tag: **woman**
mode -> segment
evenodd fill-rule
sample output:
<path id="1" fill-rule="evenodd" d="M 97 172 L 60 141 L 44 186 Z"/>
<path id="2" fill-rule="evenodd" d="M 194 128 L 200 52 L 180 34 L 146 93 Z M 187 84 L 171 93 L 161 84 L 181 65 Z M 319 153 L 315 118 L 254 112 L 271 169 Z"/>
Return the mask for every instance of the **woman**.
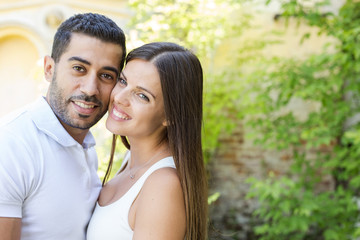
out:
<path id="1" fill-rule="evenodd" d="M 116 176 L 104 185 L 88 228 L 87 240 L 113 239 L 126 240 L 152 240 L 174 240 L 179 239 L 204 240 L 207 236 L 207 184 L 201 145 L 203 77 L 201 64 L 196 56 L 189 51 L 174 43 L 158 42 L 144 45 L 131 51 L 126 58 L 126 65 L 111 95 L 109 110 L 109 116 L 106 122 L 107 129 L 116 135 L 120 135 L 124 144 L 129 150 L 126 154 L 120 170 Z M 104 181 L 106 182 L 111 168 L 115 145 L 114 136 L 111 158 Z"/>

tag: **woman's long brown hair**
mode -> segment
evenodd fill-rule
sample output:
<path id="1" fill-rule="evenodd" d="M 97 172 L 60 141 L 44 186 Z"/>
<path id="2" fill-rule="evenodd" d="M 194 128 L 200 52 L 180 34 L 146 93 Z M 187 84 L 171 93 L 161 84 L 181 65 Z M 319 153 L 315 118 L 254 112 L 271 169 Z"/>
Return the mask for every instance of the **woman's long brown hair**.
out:
<path id="1" fill-rule="evenodd" d="M 207 239 L 207 180 L 203 158 L 201 138 L 202 124 L 203 90 L 203 74 L 200 62 L 196 56 L 188 50 L 174 43 L 162 42 L 157 42 L 144 45 L 131 51 L 126 58 L 127 63 L 134 59 L 142 59 L 153 63 L 157 68 L 160 78 L 163 96 L 166 119 L 168 123 L 166 131 L 166 137 L 173 155 L 176 167 L 180 180 L 184 196 L 186 216 L 186 240 L 203 240 Z M 109 166 L 103 182 L 105 183 L 110 173 L 115 149 L 116 139 L 114 135 Z M 129 144 L 123 135 L 122 140 L 126 147 L 130 148 Z"/>

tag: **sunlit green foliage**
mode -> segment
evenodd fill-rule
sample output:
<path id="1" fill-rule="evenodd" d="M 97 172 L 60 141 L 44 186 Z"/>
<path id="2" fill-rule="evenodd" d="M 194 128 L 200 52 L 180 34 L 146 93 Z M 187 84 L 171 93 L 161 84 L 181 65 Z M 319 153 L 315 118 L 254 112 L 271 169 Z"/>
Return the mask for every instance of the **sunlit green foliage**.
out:
<path id="1" fill-rule="evenodd" d="M 357 205 L 360 187 L 360 144 L 359 140 L 360 84 L 360 2 L 348 0 L 337 15 L 321 9 L 328 2 L 324 1 L 310 8 L 301 5 L 304 1 L 291 0 L 282 4 L 284 17 L 296 18 L 318 28 L 321 34 L 325 34 L 336 41 L 330 42 L 321 54 L 311 56 L 304 61 L 297 59 L 281 59 L 273 58 L 268 61 L 262 61 L 262 71 L 258 71 L 256 77 L 257 84 L 254 100 L 248 107 L 257 109 L 257 114 L 253 115 L 248 123 L 262 134 L 257 139 L 262 146 L 280 149 L 292 149 L 294 159 L 289 176 L 278 178 L 271 176 L 265 180 L 249 179 L 252 187 L 249 197 L 259 198 L 260 207 L 255 213 L 261 223 L 254 229 L 262 240 L 273 239 L 354 239 L 359 236 L 359 210 Z M 284 111 L 293 98 L 303 99 L 320 107 L 301 120 L 296 117 L 292 111 Z M 322 180 L 327 175 L 331 176 L 335 183 L 333 189 L 318 190 Z"/>
<path id="2" fill-rule="evenodd" d="M 130 0 L 129 5 L 132 9 L 134 14 L 129 24 L 129 29 L 134 29 L 138 38 L 144 42 L 159 41 L 168 41 L 175 42 L 193 50 L 199 58 L 204 61 L 206 59 L 211 61 L 215 49 L 218 44 L 222 42 L 224 38 L 229 36 L 233 30 L 239 31 L 248 25 L 248 17 L 245 13 L 241 17 L 233 19 L 237 21 L 230 21 L 235 11 L 239 9 L 241 1 L 205 0 Z"/>

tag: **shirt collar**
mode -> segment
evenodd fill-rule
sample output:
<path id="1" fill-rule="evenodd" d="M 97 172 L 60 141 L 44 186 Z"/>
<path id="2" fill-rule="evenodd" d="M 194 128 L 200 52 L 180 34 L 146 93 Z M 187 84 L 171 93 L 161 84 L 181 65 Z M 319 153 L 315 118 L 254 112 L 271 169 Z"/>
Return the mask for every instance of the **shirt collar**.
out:
<path id="1" fill-rule="evenodd" d="M 64 128 L 61 124 L 44 97 L 40 97 L 34 104 L 32 104 L 30 108 L 31 110 L 32 119 L 35 124 L 39 130 L 43 132 L 57 142 L 65 147 L 76 146 L 74 145 L 79 145 Z M 90 131 L 89 131 L 85 137 L 82 146 L 84 148 L 89 148 L 95 146 L 95 140 L 93 136 Z"/>

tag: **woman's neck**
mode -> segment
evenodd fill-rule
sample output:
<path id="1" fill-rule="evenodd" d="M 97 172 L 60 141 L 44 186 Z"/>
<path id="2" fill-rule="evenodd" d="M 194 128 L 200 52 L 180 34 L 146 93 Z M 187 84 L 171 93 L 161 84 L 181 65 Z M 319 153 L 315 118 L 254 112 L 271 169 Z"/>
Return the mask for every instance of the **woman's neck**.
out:
<path id="1" fill-rule="evenodd" d="M 168 143 L 166 142 L 159 144 L 142 143 L 130 142 L 130 146 L 131 156 L 130 166 L 131 168 L 142 165 L 149 161 L 151 161 L 155 162 L 167 156 L 171 155 L 169 148 Z"/>

